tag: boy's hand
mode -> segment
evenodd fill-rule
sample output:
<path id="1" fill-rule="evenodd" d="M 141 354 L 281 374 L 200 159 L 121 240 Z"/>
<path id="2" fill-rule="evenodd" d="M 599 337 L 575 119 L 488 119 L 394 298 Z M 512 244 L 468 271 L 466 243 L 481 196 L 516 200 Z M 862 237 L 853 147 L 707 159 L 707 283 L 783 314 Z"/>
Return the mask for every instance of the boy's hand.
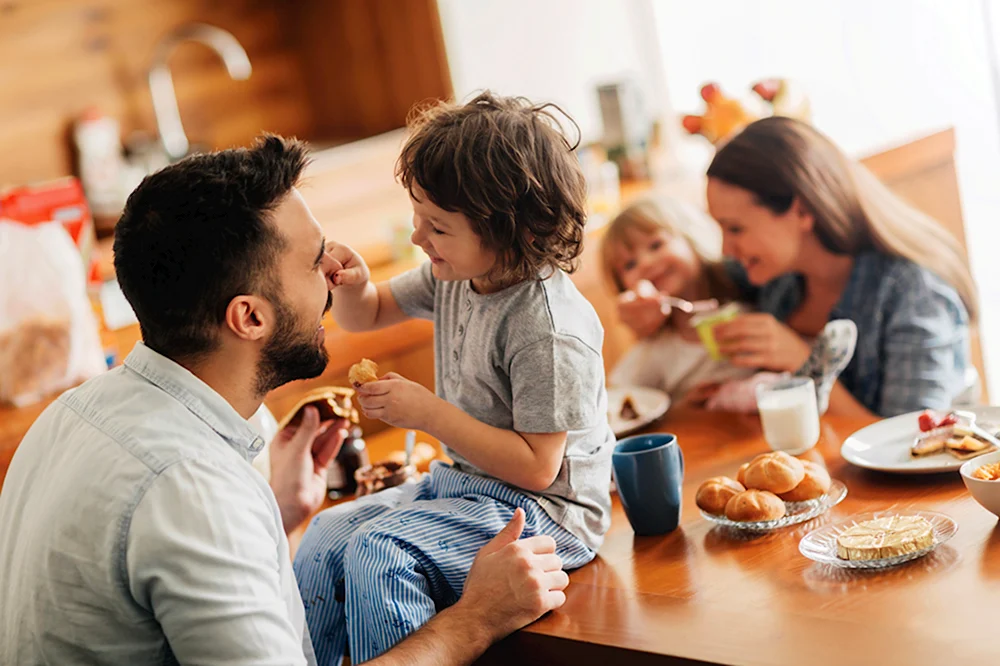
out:
<path id="1" fill-rule="evenodd" d="M 358 402 L 366 417 L 380 420 L 392 426 L 409 429 L 426 430 L 426 424 L 432 422 L 441 402 L 440 398 L 423 386 L 394 373 L 389 373 L 377 381 L 366 383 L 357 389 Z"/>
<path id="2" fill-rule="evenodd" d="M 342 269 L 333 274 L 333 282 L 335 286 L 364 286 L 370 279 L 370 270 L 361 256 L 350 247 L 333 241 L 328 241 L 326 245 L 326 252 L 342 265 Z"/>

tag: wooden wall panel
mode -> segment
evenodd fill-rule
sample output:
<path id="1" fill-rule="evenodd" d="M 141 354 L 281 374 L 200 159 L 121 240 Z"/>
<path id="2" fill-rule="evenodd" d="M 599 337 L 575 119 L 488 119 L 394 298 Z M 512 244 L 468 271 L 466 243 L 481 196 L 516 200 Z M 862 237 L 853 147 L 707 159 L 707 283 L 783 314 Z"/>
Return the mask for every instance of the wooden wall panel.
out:
<path id="1" fill-rule="evenodd" d="M 156 42 L 176 26 L 199 20 L 231 31 L 246 49 L 254 69 L 249 81 L 232 81 L 214 52 L 198 44 L 183 44 L 170 59 L 183 122 L 192 142 L 216 148 L 246 143 L 263 130 L 307 137 L 314 136 L 312 113 L 298 52 L 289 46 L 291 39 L 281 28 L 281 17 L 286 5 L 282 0 L 5 0 L 0 6 L 0 187 L 72 173 L 73 165 L 69 130 L 72 118 L 92 104 L 120 120 L 124 135 L 133 130 L 155 131 L 155 125 L 146 77 Z"/>
<path id="2" fill-rule="evenodd" d="M 324 110 L 315 116 L 317 134 L 322 136 L 367 137 L 404 126 L 407 115 L 414 103 L 429 99 L 447 99 L 453 95 L 437 7 L 435 0 L 298 0 L 289 10 L 291 17 L 287 32 L 293 34 L 306 68 L 307 85 L 315 108 Z"/>

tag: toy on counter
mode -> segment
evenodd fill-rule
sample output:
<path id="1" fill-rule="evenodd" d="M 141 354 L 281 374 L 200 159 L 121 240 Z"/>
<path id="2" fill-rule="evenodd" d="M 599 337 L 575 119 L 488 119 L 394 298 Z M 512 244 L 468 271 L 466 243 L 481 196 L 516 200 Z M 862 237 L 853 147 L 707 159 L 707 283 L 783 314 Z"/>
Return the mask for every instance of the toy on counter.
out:
<path id="1" fill-rule="evenodd" d="M 740 100 L 725 96 L 716 83 L 711 82 L 704 85 L 701 89 L 701 96 L 706 104 L 705 112 L 701 115 L 686 115 L 682 120 L 682 126 L 691 134 L 700 134 L 714 144 L 718 144 L 722 140 L 737 132 L 750 123 L 758 119 Z"/>
<path id="2" fill-rule="evenodd" d="M 752 87 L 753 92 L 770 105 L 773 115 L 793 118 L 807 122 L 811 122 L 811 107 L 810 102 L 801 85 L 792 80 L 779 78 L 768 78 L 757 82 Z"/>
<path id="3" fill-rule="evenodd" d="M 791 117 L 808 122 L 811 116 L 810 102 L 800 85 L 788 79 L 776 78 L 766 78 L 754 84 L 751 89 L 763 103 L 758 110 L 753 99 L 743 101 L 723 94 L 718 84 L 710 81 L 701 88 L 701 95 L 707 106 L 702 115 L 687 115 L 682 118 L 682 126 L 691 135 L 700 134 L 716 145 L 743 129 L 748 124 L 768 114 Z"/>

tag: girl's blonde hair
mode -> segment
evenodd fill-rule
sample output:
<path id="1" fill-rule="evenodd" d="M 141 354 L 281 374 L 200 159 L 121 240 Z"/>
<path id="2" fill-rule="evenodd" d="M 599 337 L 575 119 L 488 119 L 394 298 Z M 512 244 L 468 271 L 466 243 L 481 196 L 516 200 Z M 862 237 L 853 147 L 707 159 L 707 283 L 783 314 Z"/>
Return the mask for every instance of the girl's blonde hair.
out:
<path id="1" fill-rule="evenodd" d="M 649 235 L 665 231 L 671 236 L 682 237 L 688 242 L 704 268 L 708 272 L 711 295 L 716 298 L 732 297 L 733 288 L 721 264 L 722 235 L 720 227 L 710 216 L 693 206 L 674 198 L 661 195 L 653 195 L 633 203 L 620 212 L 610 223 L 603 236 L 601 248 L 602 266 L 607 282 L 619 293 L 627 290 L 615 268 L 616 253 L 621 246 L 630 252 L 634 248 L 630 232 L 638 231 Z"/>
<path id="2" fill-rule="evenodd" d="M 833 253 L 851 256 L 870 249 L 909 260 L 938 275 L 958 292 L 973 322 L 978 316 L 976 288 L 960 244 L 940 223 L 901 200 L 862 165 L 850 159 L 824 135 L 804 122 L 782 117 L 770 117 L 751 124 L 719 149 L 708 171 L 708 176 L 751 192 L 759 204 L 780 215 L 786 212 L 797 199 L 815 218 L 814 232 L 823 246 Z"/>

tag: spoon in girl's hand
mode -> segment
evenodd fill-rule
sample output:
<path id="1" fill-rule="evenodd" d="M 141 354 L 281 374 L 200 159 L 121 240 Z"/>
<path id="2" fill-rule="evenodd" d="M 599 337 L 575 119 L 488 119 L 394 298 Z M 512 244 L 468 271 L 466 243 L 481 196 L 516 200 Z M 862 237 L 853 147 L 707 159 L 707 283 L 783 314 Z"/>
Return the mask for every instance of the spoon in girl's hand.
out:
<path id="1" fill-rule="evenodd" d="M 659 292 L 649 280 L 641 280 L 636 286 L 635 293 L 645 298 L 656 298 L 660 300 L 662 313 L 668 315 L 671 309 L 675 308 L 685 313 L 690 314 L 718 309 L 720 303 L 715 299 L 710 299 L 693 302 Z"/>
<path id="2" fill-rule="evenodd" d="M 716 299 L 709 299 L 692 302 L 676 297 L 661 295 L 661 308 L 667 310 L 670 308 L 675 308 L 689 314 L 718 309 L 720 305 Z"/>

